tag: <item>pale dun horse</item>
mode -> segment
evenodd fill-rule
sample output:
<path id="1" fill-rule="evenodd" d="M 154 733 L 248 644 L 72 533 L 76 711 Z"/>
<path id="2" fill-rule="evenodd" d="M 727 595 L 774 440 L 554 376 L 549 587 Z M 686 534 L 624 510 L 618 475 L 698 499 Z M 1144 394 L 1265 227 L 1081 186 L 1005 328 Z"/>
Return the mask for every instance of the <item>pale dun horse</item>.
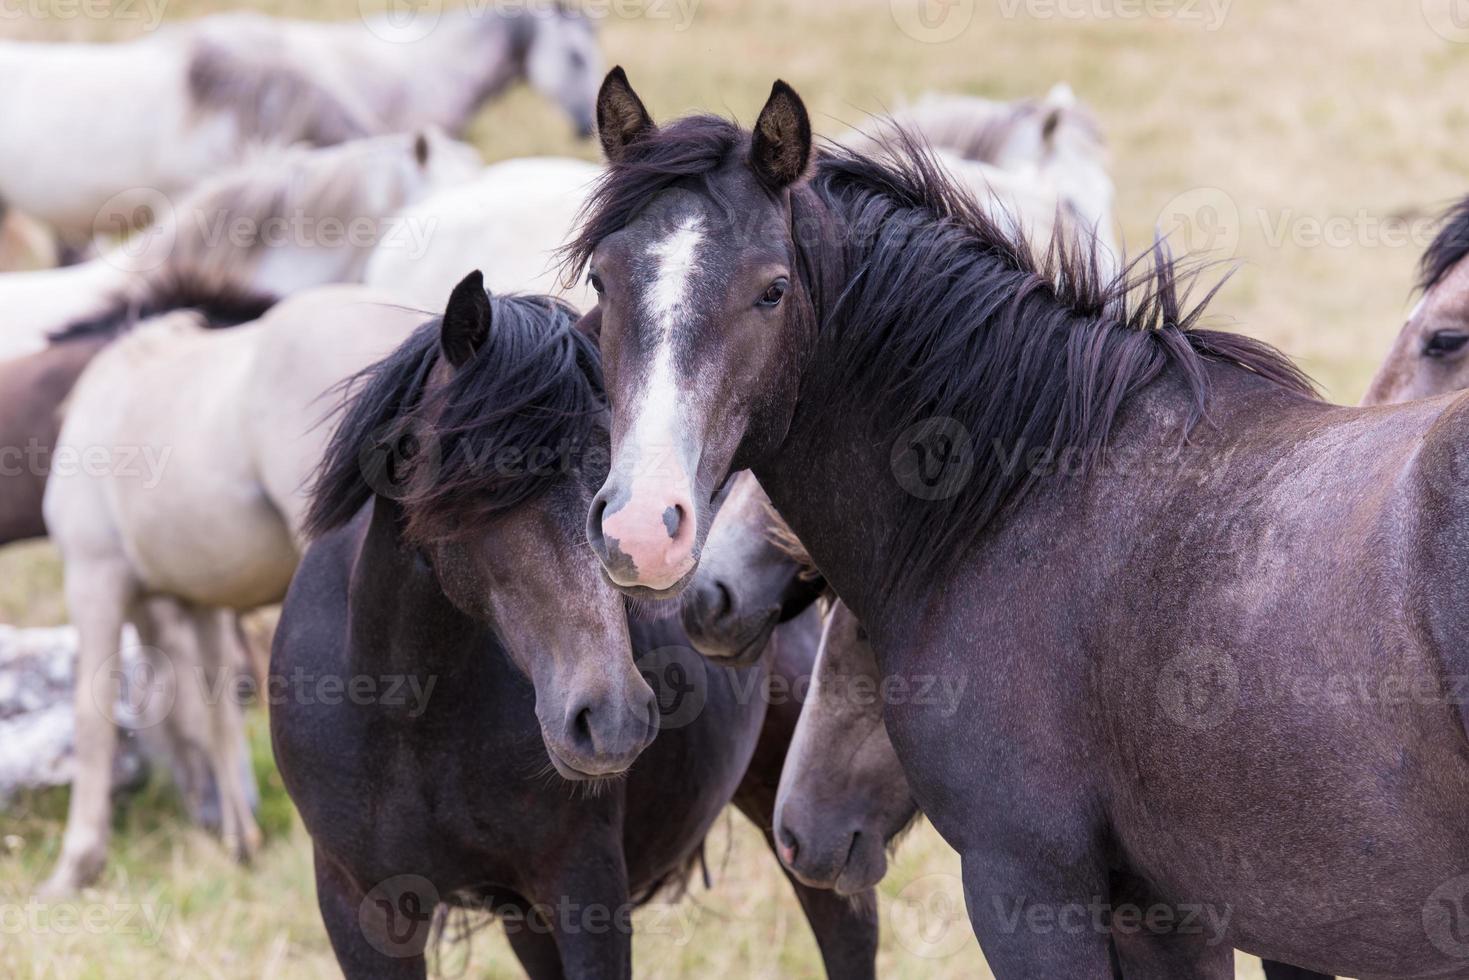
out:
<path id="1" fill-rule="evenodd" d="M 238 162 L 259 144 L 332 143 L 435 126 L 459 135 L 482 105 L 522 80 L 562 109 L 582 135 L 591 133 L 593 102 L 604 64 L 590 20 L 565 8 L 441 10 L 434 4 L 402 24 L 391 15 L 325 24 L 237 12 L 166 25 L 139 40 L 113 44 L 0 42 L 0 133 L 0 206 L 10 205 L 52 226 L 72 246 L 93 238 L 97 216 L 118 194 L 140 187 L 173 197 L 210 174 Z"/>
<path id="2" fill-rule="evenodd" d="M 172 234 L 148 236 L 142 249 L 115 261 L 99 260 L 83 269 L 0 277 L 0 295 L 18 278 L 46 304 L 31 318 L 32 333 L 65 327 L 67 318 L 81 318 L 69 332 L 118 331 L 159 297 L 155 287 L 187 282 L 190 290 L 283 295 L 310 284 L 360 276 L 374 236 L 292 234 L 293 220 L 324 224 L 367 220 L 376 233 L 391 225 L 395 211 L 430 191 L 471 177 L 481 169 L 478 156 L 469 148 L 433 133 L 377 137 L 327 149 L 278 151 L 196 193 L 174 214 Z M 108 580 L 119 556 L 95 555 L 85 531 L 91 517 L 57 503 L 46 518 L 67 563 L 67 599 L 82 640 L 76 699 L 76 769 L 61 860 L 43 893 L 62 895 L 95 878 L 104 863 L 109 822 L 109 776 L 117 732 L 106 710 L 116 683 L 106 667 L 120 636 L 101 646 L 98 624 L 119 615 L 134 622 L 156 677 L 168 683 L 165 690 L 150 693 L 169 707 L 164 721 L 182 749 L 181 782 L 191 804 L 212 786 L 218 792 L 220 829 L 228 845 L 243 858 L 258 846 L 239 707 L 230 694 L 235 638 L 233 609 L 259 605 L 249 595 L 242 602 L 202 605 L 187 591 L 172 591 L 143 576 L 120 610 L 97 606 L 93 583 Z M 185 393 L 193 375 L 152 385 L 144 378 L 188 362 L 196 317 L 174 312 L 145 323 L 104 351 L 98 371 L 119 389 L 95 402 L 84 394 L 104 382 L 79 383 L 66 414 L 79 420 L 57 441 L 57 454 L 109 451 L 109 477 L 150 483 L 181 465 L 184 442 L 172 434 L 150 441 L 105 442 L 95 428 L 87 434 L 88 405 L 105 420 L 125 422 L 131 396 L 152 397 L 158 410 L 184 425 L 203 424 L 207 397 L 238 377 L 248 360 L 238 343 L 220 348 L 227 359 L 193 397 Z M 160 530 L 164 545 L 211 556 L 221 537 L 217 526 L 192 534 Z M 236 500 L 249 513 L 269 506 L 245 490 Z M 47 493 L 53 483 L 90 479 L 86 472 L 51 473 Z M 225 507 L 222 500 L 196 506 L 193 515 L 215 515 Z M 151 265 L 156 242 L 166 249 L 157 267 L 144 275 L 135 265 Z M 234 455 L 240 441 L 222 437 L 216 448 Z M 61 285 L 86 280 L 94 289 L 67 291 Z M 280 242 L 269 229 L 282 221 L 289 233 Z M 205 467 L 200 487 L 222 468 Z M 106 363 L 129 365 L 122 374 L 109 372 Z M 390 241 L 376 247 L 407 247 L 406 242 Z"/>

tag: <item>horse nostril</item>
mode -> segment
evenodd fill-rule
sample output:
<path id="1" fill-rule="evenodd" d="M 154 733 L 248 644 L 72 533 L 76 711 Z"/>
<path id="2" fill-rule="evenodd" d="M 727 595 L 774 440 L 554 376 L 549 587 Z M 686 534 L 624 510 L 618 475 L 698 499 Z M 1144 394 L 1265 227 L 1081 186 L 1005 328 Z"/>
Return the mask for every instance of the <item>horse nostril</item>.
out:
<path id="1" fill-rule="evenodd" d="M 591 727 L 591 708 L 584 708 L 574 716 L 571 733 L 575 743 L 588 749 L 594 749 L 594 742 Z"/>
<path id="2" fill-rule="evenodd" d="M 587 522 L 587 534 L 589 542 L 597 554 L 602 557 L 606 558 L 606 550 L 603 532 L 603 520 L 606 511 L 607 503 L 604 497 L 599 494 L 594 500 L 590 509 Z"/>
<path id="3" fill-rule="evenodd" d="M 789 829 L 782 825 L 778 827 L 776 831 L 777 845 L 782 859 L 788 866 L 793 864 L 799 851 L 799 843 L 797 837 Z"/>
<path id="4" fill-rule="evenodd" d="M 670 539 L 676 539 L 687 515 L 683 504 L 673 504 L 666 508 L 663 515 L 664 525 Z"/>
<path id="5" fill-rule="evenodd" d="M 716 620 L 722 619 L 732 614 L 734 605 L 731 590 L 721 581 L 716 581 L 715 586 L 717 597 L 717 605 L 714 616 Z"/>

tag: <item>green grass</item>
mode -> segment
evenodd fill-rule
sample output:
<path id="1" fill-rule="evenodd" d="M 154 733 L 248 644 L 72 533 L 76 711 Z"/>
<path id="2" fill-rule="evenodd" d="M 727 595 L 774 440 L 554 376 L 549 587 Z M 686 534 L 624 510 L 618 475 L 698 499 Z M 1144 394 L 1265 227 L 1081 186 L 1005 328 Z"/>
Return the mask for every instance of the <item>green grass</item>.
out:
<path id="1" fill-rule="evenodd" d="M 1317 222 L 1364 213 L 1369 226 L 1397 214 L 1427 214 L 1469 189 L 1462 144 L 1469 51 L 1430 30 L 1429 19 L 1447 0 L 1391 5 L 1369 0 L 1234 0 L 1218 30 L 1166 17 L 1135 19 L 1026 16 L 1056 8 L 1039 0 L 952 4 L 955 17 L 972 10 L 972 23 L 953 41 L 925 44 L 899 31 L 893 12 L 909 0 L 702 0 L 687 31 L 665 22 L 613 18 L 602 30 L 610 61 L 623 63 L 658 119 L 699 107 L 751 119 L 777 75 L 796 85 L 827 132 L 924 89 L 946 89 L 1004 98 L 1037 95 L 1064 79 L 1096 110 L 1109 137 L 1125 241 L 1145 245 L 1171 202 L 1184 194 L 1230 213 L 1238 270 L 1214 304 L 1215 321 L 1270 340 L 1301 360 L 1335 400 L 1358 398 L 1411 303 L 1409 284 L 1422 240 L 1387 246 L 1356 235 L 1340 246 L 1312 244 L 1304 234 Z M 114 930 L 71 936 L 25 931 L 0 935 L 0 976 L 317 977 L 335 970 L 313 904 L 308 842 L 274 779 L 258 715 L 256 755 L 262 773 L 269 844 L 253 869 L 236 869 L 208 838 L 184 826 L 168 793 L 153 789 L 121 815 L 111 868 L 89 903 L 151 902 L 171 912 L 159 941 L 150 945 Z M 693 941 L 680 945 L 666 936 L 640 935 L 636 947 L 638 976 L 810 976 L 820 968 L 799 911 L 754 831 L 734 817 L 714 835 L 716 890 L 696 893 L 685 911 L 696 923 Z M 971 938 L 950 956 L 928 961 L 907 951 L 889 917 L 901 888 L 953 884 L 958 862 L 931 830 L 922 828 L 907 840 L 884 887 L 883 975 L 926 978 L 986 976 Z M 532 153 L 592 155 L 536 97 L 521 90 L 480 114 L 469 134 L 490 160 Z M 23 902 L 58 847 L 62 800 L 53 793 L 4 818 L 0 866 L 0 912 Z M 0 551 L 0 620 L 42 625 L 64 619 L 56 557 L 46 544 Z M 134 24 L 69 17 L 59 0 L 52 18 L 0 21 L 0 33 L 31 38 L 121 38 L 137 32 Z M 467 975 L 516 975 L 502 940 L 491 931 L 475 939 Z M 303 4 L 276 0 L 257 6 L 270 12 L 327 17 L 355 17 L 355 0 Z M 167 16 L 194 16 L 230 6 L 218 0 L 174 0 Z M 1241 976 L 1259 976 L 1255 964 L 1241 960 Z M 1118 4 L 1097 0 L 1087 8 L 1115 10 Z"/>

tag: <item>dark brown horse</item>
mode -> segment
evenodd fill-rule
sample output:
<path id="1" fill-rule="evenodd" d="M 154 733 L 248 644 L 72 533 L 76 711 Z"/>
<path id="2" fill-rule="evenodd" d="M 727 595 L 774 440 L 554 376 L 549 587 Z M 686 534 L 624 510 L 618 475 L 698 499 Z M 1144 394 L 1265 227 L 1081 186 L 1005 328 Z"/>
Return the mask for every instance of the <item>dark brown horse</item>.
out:
<path id="1" fill-rule="evenodd" d="M 674 623 L 627 623 L 623 598 L 599 580 L 596 562 L 585 550 L 581 524 L 605 458 L 605 417 L 596 349 L 564 308 L 545 298 L 486 299 L 477 273 L 458 288 L 442 321 L 429 323 L 368 375 L 332 439 L 313 500 L 311 524 L 321 536 L 308 550 L 287 597 L 272 657 L 271 727 L 282 776 L 314 841 L 319 905 L 341 967 L 349 977 L 423 977 L 432 912 L 439 902 L 498 912 L 517 955 L 533 978 L 631 976 L 631 909 L 686 873 L 722 808 L 733 800 L 769 834 L 776 784 L 799 705 L 766 706 L 759 675 L 706 665 Z M 875 905 L 796 885 L 832 976 L 871 977 L 877 942 Z M 792 676 L 809 672 L 816 631 L 809 617 L 777 635 L 772 668 Z M 556 774 L 578 779 L 621 770 L 626 774 L 572 793 Z M 317 697 L 324 679 L 364 692 L 363 697 Z"/>
<path id="2" fill-rule="evenodd" d="M 1328 973 L 1389 978 L 1462 975 L 1469 964 L 1469 753 L 1457 680 L 1467 676 L 1469 508 L 1463 502 L 1469 404 L 1448 399 L 1370 411 L 1324 405 L 1288 360 L 1246 337 L 1198 328 L 1165 257 L 1136 282 L 1101 283 L 1085 249 L 1040 262 L 948 183 L 921 147 L 908 146 L 890 164 L 813 148 L 805 107 L 779 82 L 751 132 L 707 116 L 656 127 L 620 72 L 611 74 L 598 104 L 602 144 L 612 164 L 570 253 L 597 287 L 614 440 L 610 474 L 589 512 L 589 537 L 611 581 L 636 595 L 674 595 L 694 574 L 715 491 L 734 469 L 751 468 L 831 584 L 868 630 L 883 678 L 963 682 L 964 702 L 951 715 L 916 704 L 888 705 L 884 718 L 918 804 L 963 860 L 968 916 L 998 977 L 1109 977 L 1114 951 L 1127 977 L 1229 977 L 1234 947 Z"/>

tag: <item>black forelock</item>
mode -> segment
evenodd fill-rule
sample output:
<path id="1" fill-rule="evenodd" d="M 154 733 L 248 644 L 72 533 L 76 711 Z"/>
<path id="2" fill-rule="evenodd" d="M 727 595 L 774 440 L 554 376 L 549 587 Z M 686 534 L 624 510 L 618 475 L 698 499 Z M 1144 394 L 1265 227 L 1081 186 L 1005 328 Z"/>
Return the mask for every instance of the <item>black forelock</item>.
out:
<path id="1" fill-rule="evenodd" d="M 426 323 L 388 357 L 343 383 L 343 413 L 314 477 L 305 529 L 314 538 L 347 522 L 379 489 L 388 484 L 407 518 L 407 534 L 416 541 L 443 540 L 473 533 L 484 519 L 532 500 L 585 463 L 584 454 L 604 452 L 606 418 L 599 354 L 593 340 L 576 329 L 576 312 L 560 301 L 545 296 L 491 296 L 493 327 L 485 344 L 443 384 L 430 384 L 441 359 L 439 317 Z M 384 473 L 382 447 L 402 447 L 404 439 L 416 440 L 402 473 Z M 548 462 L 530 465 L 522 454 L 540 450 L 553 453 Z"/>
<path id="2" fill-rule="evenodd" d="M 1446 210 L 1442 216 L 1440 229 L 1420 260 L 1419 273 L 1417 285 L 1421 291 L 1427 291 L 1439 283 L 1469 252 L 1469 195 Z"/>

